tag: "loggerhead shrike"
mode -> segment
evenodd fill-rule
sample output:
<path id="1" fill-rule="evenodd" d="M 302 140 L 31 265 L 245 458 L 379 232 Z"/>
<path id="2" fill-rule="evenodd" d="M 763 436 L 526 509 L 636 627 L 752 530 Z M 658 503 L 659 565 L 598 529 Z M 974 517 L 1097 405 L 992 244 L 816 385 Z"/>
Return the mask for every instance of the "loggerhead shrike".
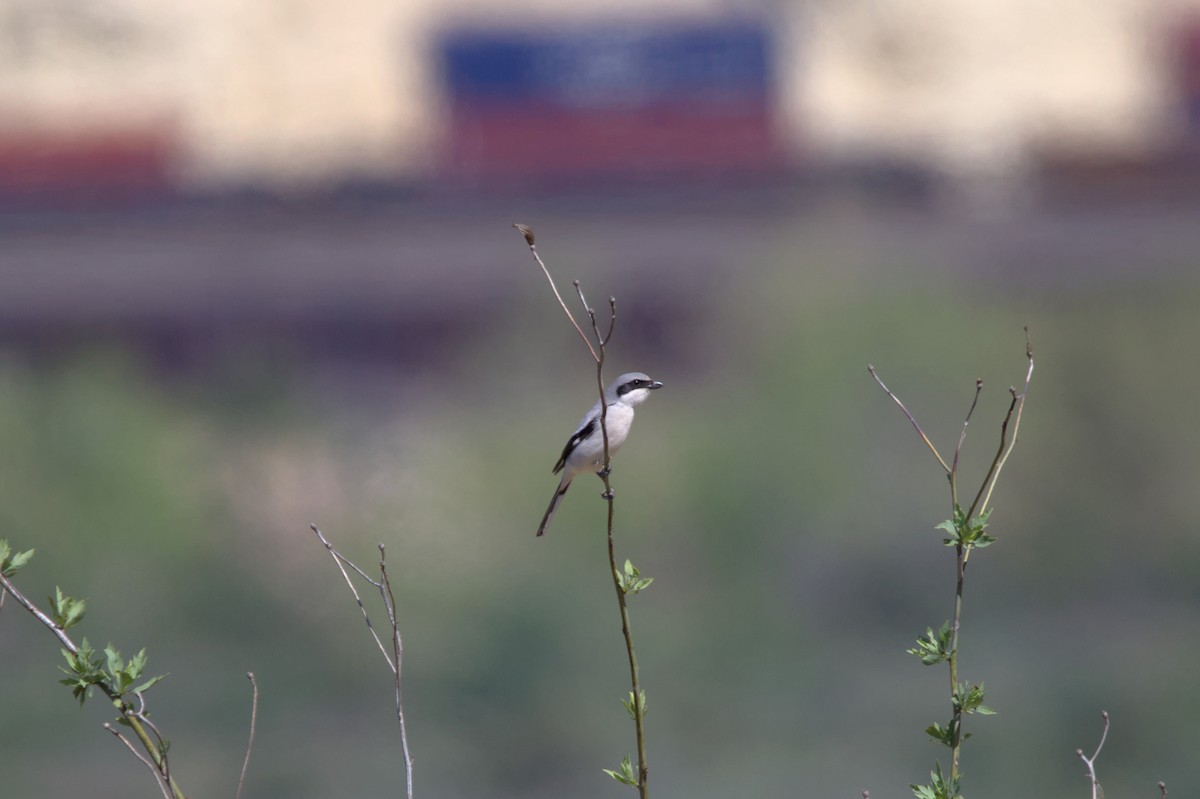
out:
<path id="1" fill-rule="evenodd" d="M 581 421 L 569 439 L 553 469 L 553 473 L 562 472 L 562 477 L 536 534 L 542 536 L 562 498 L 577 475 L 586 472 L 600 473 L 604 466 L 604 438 L 601 426 L 601 405 L 598 400 Z M 615 454 L 627 438 L 634 416 L 634 408 L 648 398 L 651 391 L 661 388 L 663 384 L 638 371 L 621 375 L 605 390 L 604 399 L 607 410 L 605 417 L 610 457 Z"/>

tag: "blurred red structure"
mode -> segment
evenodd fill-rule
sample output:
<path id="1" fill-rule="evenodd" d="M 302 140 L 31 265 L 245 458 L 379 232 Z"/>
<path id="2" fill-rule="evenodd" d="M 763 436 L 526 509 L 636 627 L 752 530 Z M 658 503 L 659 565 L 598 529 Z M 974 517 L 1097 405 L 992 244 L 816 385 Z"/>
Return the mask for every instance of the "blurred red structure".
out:
<path id="1" fill-rule="evenodd" d="M 77 201 L 104 198 L 118 199 L 166 194 L 174 189 L 173 169 L 179 149 L 175 135 L 167 125 L 148 125 L 93 132 L 86 129 L 42 131 L 35 129 L 0 130 L 0 198 L 10 203 L 31 204 L 46 202 L 59 206 Z"/>

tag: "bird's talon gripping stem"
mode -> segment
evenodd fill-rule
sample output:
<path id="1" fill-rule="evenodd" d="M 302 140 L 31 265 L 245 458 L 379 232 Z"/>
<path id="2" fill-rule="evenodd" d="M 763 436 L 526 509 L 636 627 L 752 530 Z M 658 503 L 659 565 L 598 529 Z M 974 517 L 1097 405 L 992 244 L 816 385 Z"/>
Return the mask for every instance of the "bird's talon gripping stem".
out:
<path id="1" fill-rule="evenodd" d="M 601 494 L 601 496 L 603 499 L 611 501 L 614 497 L 614 493 L 610 488 Z"/>
<path id="2" fill-rule="evenodd" d="M 611 474 L 611 468 L 601 468 L 596 474 L 602 479 L 609 477 Z"/>

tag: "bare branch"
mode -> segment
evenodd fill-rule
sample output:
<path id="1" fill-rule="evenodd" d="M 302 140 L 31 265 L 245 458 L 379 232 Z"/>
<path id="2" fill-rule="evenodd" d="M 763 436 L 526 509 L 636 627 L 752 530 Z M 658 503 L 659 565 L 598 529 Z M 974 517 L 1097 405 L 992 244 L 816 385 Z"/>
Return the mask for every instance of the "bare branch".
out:
<path id="1" fill-rule="evenodd" d="M 381 640 L 376 632 L 365 607 L 345 568 L 342 563 L 350 565 L 353 569 L 378 588 L 379 584 L 370 579 L 356 566 L 338 552 L 326 538 L 315 524 L 310 524 L 310 529 L 314 532 L 333 558 L 336 564 L 359 607 L 365 622 L 381 653 L 394 673 L 397 670 Z"/>
<path id="2" fill-rule="evenodd" d="M 157 767 L 144 756 L 136 750 L 132 743 L 109 723 L 103 723 L 103 728 L 113 734 L 130 752 L 138 760 L 151 772 L 165 799 L 173 799 L 168 783 Z"/>
<path id="3" fill-rule="evenodd" d="M 600 357 L 591 342 L 570 311 L 562 298 L 548 269 L 538 253 L 536 248 L 534 232 L 525 224 L 515 223 L 512 226 L 522 233 L 535 260 L 541 268 L 551 286 L 553 292 L 565 314 L 581 337 L 595 361 L 599 361 Z"/>
<path id="4" fill-rule="evenodd" d="M 401 674 L 403 655 L 403 646 L 398 624 L 394 594 L 386 566 L 386 548 L 381 542 L 378 546 L 380 556 L 379 567 L 380 577 L 378 581 L 371 578 L 359 567 L 335 549 L 314 524 L 310 527 L 333 558 L 358 605 L 371 635 L 393 674 L 397 717 L 400 725 L 401 740 L 406 770 L 406 789 L 408 799 L 413 798 L 413 766 L 409 746 L 402 702 L 401 683 Z M 392 632 L 392 650 L 390 654 L 377 633 L 364 605 L 347 571 L 347 566 L 379 591 Z M 527 236 L 532 237 L 532 231 Z"/>
<path id="5" fill-rule="evenodd" d="M 1024 329 L 1026 336 L 1026 353 L 1028 364 L 1026 379 L 1020 395 L 1016 393 L 1015 388 L 1010 387 L 1012 401 L 1002 427 L 1000 448 L 989 472 L 981 486 L 980 493 L 987 489 L 981 504 L 979 494 L 972 504 L 972 512 L 978 504 L 979 513 L 984 513 L 987 509 L 995 486 L 1000 474 L 1018 440 L 1020 423 L 1034 368 L 1033 347 L 1028 334 L 1027 325 Z M 1015 405 L 1016 413 L 1011 443 L 1005 451 L 1004 439 L 1007 426 Z"/>
<path id="6" fill-rule="evenodd" d="M 0 590 L 11 594 L 15 600 L 48 629 L 53 633 L 66 650 L 74 654 L 78 654 L 78 648 L 69 636 L 47 615 L 22 594 L 4 574 L 0 571 Z"/>
<path id="7" fill-rule="evenodd" d="M 380 581 L 383 587 L 381 591 L 392 627 L 392 640 L 394 661 L 396 665 L 394 676 L 395 704 L 400 731 L 402 747 L 405 762 L 407 799 L 413 799 L 413 763 L 409 747 L 402 697 L 401 678 L 403 659 L 403 644 L 398 624 L 394 594 L 386 568 L 386 551 L 382 542 L 379 546 L 380 554 Z"/>
<path id="8" fill-rule="evenodd" d="M 908 419 L 922 440 L 934 455 L 948 477 L 952 474 L 952 471 L 913 416 L 897 396 L 886 386 L 878 375 L 873 365 L 868 365 L 868 371 L 880 386 L 897 405 Z"/>
<path id="9" fill-rule="evenodd" d="M 1094 753 L 1090 758 L 1085 755 L 1083 749 L 1077 749 L 1076 753 L 1087 768 L 1092 787 L 1092 799 L 1100 799 L 1102 794 L 1095 770 L 1095 762 L 1099 755 L 1106 740 L 1110 725 L 1109 715 L 1107 711 L 1102 711 L 1103 727 L 1102 735 Z M 1161 782 L 1160 786 L 1165 797 L 1165 787 Z"/>
<path id="10" fill-rule="evenodd" d="M 954 455 L 950 472 L 952 499 L 953 503 L 957 506 L 957 477 L 959 460 L 962 447 L 966 437 L 969 424 L 977 404 L 983 385 L 983 379 L 977 377 L 974 398 L 966 415 Z"/>
<path id="11" fill-rule="evenodd" d="M 255 736 L 257 711 L 259 694 L 257 683 L 253 672 L 247 672 L 247 677 L 252 686 L 252 709 L 248 741 L 242 768 L 238 783 L 235 799 L 240 799 L 251 756 L 252 748 Z"/>
<path id="12" fill-rule="evenodd" d="M 616 317 L 616 298 L 611 295 L 609 299 L 610 313 L 610 319 L 608 331 L 601 341 L 602 346 L 606 346 L 611 339 L 614 330 Z"/>
<path id="13" fill-rule="evenodd" d="M 587 301 L 582 290 L 580 281 L 575 278 L 572 282 L 585 313 L 587 314 L 590 320 L 592 329 L 599 341 L 599 334 L 597 329 L 596 316 L 594 310 Z"/>

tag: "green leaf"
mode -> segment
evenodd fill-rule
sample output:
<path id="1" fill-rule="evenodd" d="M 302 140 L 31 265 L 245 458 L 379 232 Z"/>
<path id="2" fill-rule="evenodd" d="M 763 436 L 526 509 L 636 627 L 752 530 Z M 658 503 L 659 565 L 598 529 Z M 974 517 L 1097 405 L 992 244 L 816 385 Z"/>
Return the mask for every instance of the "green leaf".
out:
<path id="1" fill-rule="evenodd" d="M 972 546 L 980 549 L 985 548 L 995 542 L 996 538 L 988 534 L 984 533 L 979 536 L 979 538 L 973 542 Z"/>
<path id="2" fill-rule="evenodd" d="M 58 682 L 72 688 L 73 696 L 79 700 L 82 705 L 91 692 L 92 686 L 102 684 L 107 680 L 101 668 L 101 660 L 95 657 L 95 653 L 85 637 L 78 648 L 77 654 L 65 649 L 61 650 L 69 668 L 59 668 L 69 677 Z"/>
<path id="3" fill-rule="evenodd" d="M 65 630 L 73 626 L 83 619 L 85 612 L 85 605 L 84 601 L 76 599 L 64 594 L 57 585 L 54 597 L 48 597 L 51 607 L 51 615 L 57 627 L 61 630 Z"/>
<path id="4" fill-rule="evenodd" d="M 933 740 L 948 747 L 953 747 L 954 739 L 954 735 L 953 731 L 955 726 L 953 722 L 945 726 L 938 723 L 932 724 L 925 729 L 926 734 Z"/>
<path id="5" fill-rule="evenodd" d="M 35 552 L 34 548 L 23 552 L 17 553 L 10 558 L 8 562 L 8 566 L 5 570 L 5 576 L 11 576 L 25 566 L 31 559 Z"/>
<path id="6" fill-rule="evenodd" d="M 943 775 L 939 764 L 935 764 L 935 770 L 930 773 L 931 780 L 929 785 L 920 786 L 916 785 L 910 786 L 917 799 L 961 799 L 958 780 L 954 779 L 947 780 Z"/>
<path id="7" fill-rule="evenodd" d="M 109 674 L 115 677 L 123 670 L 123 663 L 119 651 L 115 649 L 110 642 L 104 649 L 106 657 Z"/>
<path id="8" fill-rule="evenodd" d="M 968 714 L 995 715 L 994 710 L 982 704 L 985 697 L 984 683 L 977 684 L 959 683 L 952 694 L 952 703 L 956 709 Z"/>
<path id="9" fill-rule="evenodd" d="M 614 569 L 614 575 L 622 593 L 629 595 L 638 593 L 646 588 L 653 582 L 653 578 L 642 578 L 639 570 L 627 559 L 624 565 L 624 572 Z"/>
<path id="10" fill-rule="evenodd" d="M 10 577 L 16 574 L 32 557 L 34 553 L 33 549 L 18 553 L 12 554 L 10 545 L 7 540 L 0 539 L 0 574 L 6 577 Z"/>
<path id="11" fill-rule="evenodd" d="M 638 781 L 634 775 L 633 768 L 628 755 L 626 755 L 620 765 L 619 771 L 604 769 L 601 770 L 617 781 L 627 785 L 634 786 L 638 786 Z"/>
<path id="12" fill-rule="evenodd" d="M 620 700 L 623 705 L 632 719 L 636 720 L 637 716 L 637 708 L 634 702 L 634 696 L 631 690 L 626 697 Z M 643 718 L 648 710 L 648 704 L 646 698 L 645 690 L 639 690 L 640 706 Z"/>
<path id="13" fill-rule="evenodd" d="M 153 686 L 167 677 L 168 675 L 165 674 L 156 676 L 130 689 L 130 693 L 143 693 Z"/>
<path id="14" fill-rule="evenodd" d="M 143 648 L 132 658 L 126 666 L 126 670 L 131 678 L 136 679 L 140 677 L 144 669 L 146 661 L 146 650 Z"/>
<path id="15" fill-rule="evenodd" d="M 917 639 L 917 646 L 905 651 L 918 657 L 924 665 L 935 665 L 949 659 L 950 655 L 951 626 L 948 620 L 942 626 L 936 634 L 931 628 L 927 628 L 925 636 Z"/>

